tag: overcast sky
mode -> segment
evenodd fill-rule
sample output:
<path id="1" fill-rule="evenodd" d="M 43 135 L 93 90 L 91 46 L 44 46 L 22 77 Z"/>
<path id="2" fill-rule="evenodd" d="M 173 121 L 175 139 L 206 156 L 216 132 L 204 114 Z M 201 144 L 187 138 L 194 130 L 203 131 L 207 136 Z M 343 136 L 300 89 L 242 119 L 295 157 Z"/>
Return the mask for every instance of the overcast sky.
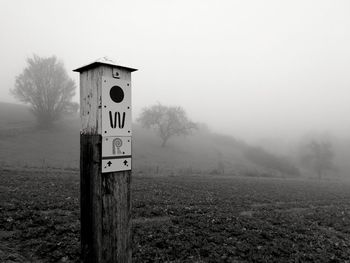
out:
<path id="1" fill-rule="evenodd" d="M 72 78 L 78 83 L 78 74 L 70 71 L 99 57 L 108 56 L 124 65 L 140 69 L 133 76 L 133 104 L 134 116 L 138 115 L 142 107 L 158 102 L 183 106 L 194 121 L 207 122 L 214 131 L 229 133 L 245 139 L 278 136 L 295 136 L 313 130 L 328 131 L 336 135 L 347 136 L 350 131 L 350 0 L 281 1 L 271 1 L 209 1 L 201 0 L 173 1 L 167 0 L 131 1 L 96 1 L 0 0 L 1 59 L 0 68 L 0 101 L 15 101 L 8 92 L 13 87 L 15 77 L 25 68 L 25 58 L 35 53 L 41 56 L 55 55 L 63 61 Z"/>

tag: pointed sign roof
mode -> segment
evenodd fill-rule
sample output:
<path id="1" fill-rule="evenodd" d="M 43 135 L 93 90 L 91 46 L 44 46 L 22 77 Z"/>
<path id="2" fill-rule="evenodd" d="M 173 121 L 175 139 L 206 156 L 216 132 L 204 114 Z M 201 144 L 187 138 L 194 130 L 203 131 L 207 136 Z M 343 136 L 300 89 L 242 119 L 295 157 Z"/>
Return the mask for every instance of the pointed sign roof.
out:
<path id="1" fill-rule="evenodd" d="M 131 72 L 136 71 L 138 70 L 133 68 L 122 66 L 117 64 L 116 61 L 110 58 L 105 56 L 105 57 L 100 58 L 88 64 L 73 70 L 75 72 L 81 72 L 91 68 L 95 67 L 99 65 L 107 65 L 114 66 L 116 67 L 125 69 Z"/>

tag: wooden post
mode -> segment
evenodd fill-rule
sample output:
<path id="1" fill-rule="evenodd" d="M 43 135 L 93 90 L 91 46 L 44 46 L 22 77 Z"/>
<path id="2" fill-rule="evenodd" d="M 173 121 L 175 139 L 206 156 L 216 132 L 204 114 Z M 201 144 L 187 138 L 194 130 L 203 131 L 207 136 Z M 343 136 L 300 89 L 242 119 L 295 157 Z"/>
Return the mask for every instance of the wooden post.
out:
<path id="1" fill-rule="evenodd" d="M 82 124 L 80 138 L 80 171 L 81 211 L 81 258 L 83 263 L 131 262 L 132 254 L 131 241 L 131 198 L 130 194 L 131 178 L 131 73 L 137 69 L 120 66 L 108 59 L 103 58 L 73 71 L 80 72 L 80 112 Z"/>

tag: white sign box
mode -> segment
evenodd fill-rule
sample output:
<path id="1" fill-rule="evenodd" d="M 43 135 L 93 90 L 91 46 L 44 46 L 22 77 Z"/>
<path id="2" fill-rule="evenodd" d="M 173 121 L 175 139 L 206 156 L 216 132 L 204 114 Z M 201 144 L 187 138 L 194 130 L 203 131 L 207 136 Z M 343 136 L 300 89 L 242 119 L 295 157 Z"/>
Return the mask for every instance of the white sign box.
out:
<path id="1" fill-rule="evenodd" d="M 131 170 L 131 137 L 115 136 L 102 137 L 102 172 L 123 171 L 127 170 Z"/>
<path id="2" fill-rule="evenodd" d="M 131 127 L 132 127 L 131 110 L 131 85 L 130 81 L 118 79 L 116 78 L 102 77 L 102 97 L 101 101 L 102 111 L 102 136 L 131 136 L 132 132 Z"/>

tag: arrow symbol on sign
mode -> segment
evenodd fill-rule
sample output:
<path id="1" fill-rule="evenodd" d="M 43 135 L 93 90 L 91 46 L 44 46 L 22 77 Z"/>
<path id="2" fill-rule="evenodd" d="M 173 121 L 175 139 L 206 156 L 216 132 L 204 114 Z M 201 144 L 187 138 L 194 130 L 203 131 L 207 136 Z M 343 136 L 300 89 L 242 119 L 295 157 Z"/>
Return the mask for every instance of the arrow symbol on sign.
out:
<path id="1" fill-rule="evenodd" d="M 126 160 L 123 162 L 125 166 L 128 166 L 128 161 Z"/>
<path id="2" fill-rule="evenodd" d="M 111 166 L 112 162 L 110 161 L 106 164 L 110 167 Z"/>

